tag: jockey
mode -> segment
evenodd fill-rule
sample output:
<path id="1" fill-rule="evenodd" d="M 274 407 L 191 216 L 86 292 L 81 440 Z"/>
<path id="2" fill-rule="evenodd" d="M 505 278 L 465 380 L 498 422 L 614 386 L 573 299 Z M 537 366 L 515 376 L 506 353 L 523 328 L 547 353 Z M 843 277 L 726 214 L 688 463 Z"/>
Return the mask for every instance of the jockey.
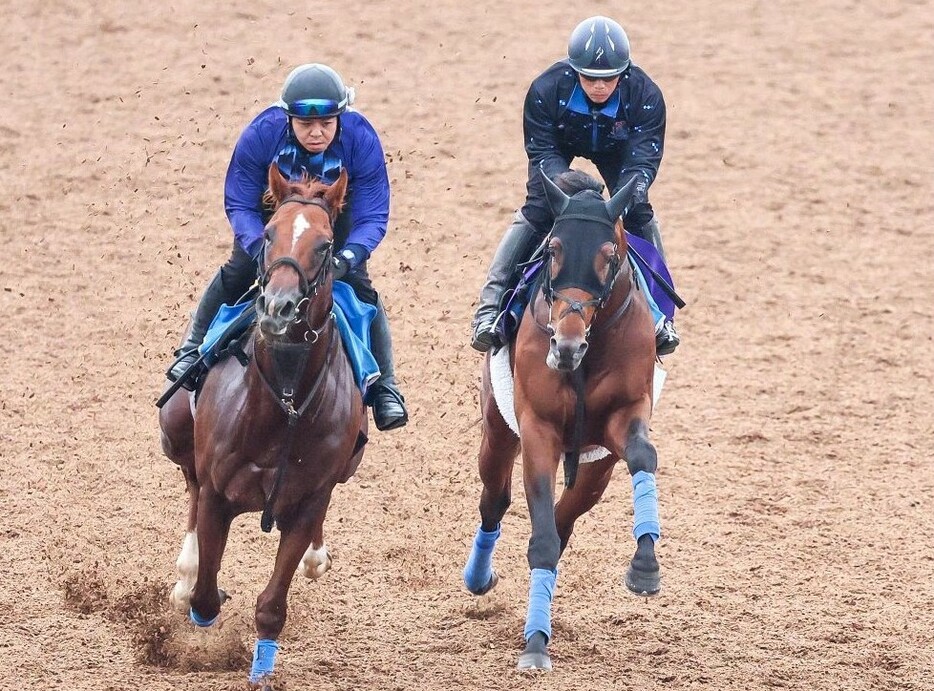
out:
<path id="1" fill-rule="evenodd" d="M 386 234 L 390 202 L 390 189 L 382 146 L 376 131 L 362 114 L 350 108 L 355 94 L 334 70 L 322 64 L 303 64 L 292 71 L 284 82 L 280 100 L 256 116 L 238 138 L 225 179 L 225 210 L 234 234 L 232 254 L 210 282 L 194 314 L 189 337 L 176 354 L 178 358 L 166 374 L 173 382 L 197 359 L 199 347 L 212 320 L 222 303 L 234 304 L 256 280 L 265 224 L 271 216 L 271 210 L 264 207 L 263 197 L 268 185 L 268 168 L 274 161 L 284 176 L 292 181 L 308 176 L 332 185 L 343 168 L 349 175 L 347 202 L 335 225 L 334 278 L 347 282 L 361 301 L 378 308 L 371 329 L 372 352 L 382 375 L 368 390 L 367 403 L 372 406 L 375 425 L 382 431 L 404 426 L 408 419 L 403 397 L 395 381 L 390 330 L 384 306 L 367 273 L 367 260 Z"/>
<path id="2" fill-rule="evenodd" d="M 526 203 L 516 214 L 496 252 L 481 293 L 473 325 L 472 347 L 484 353 L 496 343 L 493 328 L 501 300 L 518 263 L 524 261 L 550 231 L 554 219 L 547 203 L 541 172 L 553 180 L 568 169 L 578 155 L 593 162 L 613 194 L 637 172 L 641 177 L 634 204 L 622 221 L 626 230 L 650 242 L 665 259 L 658 224 L 646 192 L 654 180 L 663 155 L 666 110 L 660 89 L 643 70 L 631 62 L 629 41 L 621 25 L 610 19 L 597 15 L 580 23 L 570 36 L 567 59 L 555 63 L 533 81 L 526 97 L 523 111 L 525 148 L 529 161 Z M 652 304 L 656 322 L 656 354 L 669 355 L 681 341 L 673 324 Z"/>

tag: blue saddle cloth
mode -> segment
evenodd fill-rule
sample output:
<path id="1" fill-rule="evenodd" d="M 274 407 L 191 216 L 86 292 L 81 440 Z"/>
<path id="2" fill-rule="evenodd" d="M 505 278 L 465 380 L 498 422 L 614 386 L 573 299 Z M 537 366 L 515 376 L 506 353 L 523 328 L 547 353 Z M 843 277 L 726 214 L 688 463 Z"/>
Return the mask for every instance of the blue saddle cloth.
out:
<path id="1" fill-rule="evenodd" d="M 628 232 L 626 237 L 629 248 L 629 256 L 634 265 L 641 273 L 648 287 L 649 292 L 655 303 L 668 320 L 673 320 L 675 312 L 677 306 L 669 294 L 655 280 L 650 272 L 645 270 L 646 266 L 650 267 L 664 279 L 673 290 L 675 286 L 671 275 L 664 261 L 656 248 L 649 242 Z"/>
<path id="2" fill-rule="evenodd" d="M 365 396 L 368 387 L 380 376 L 379 368 L 370 350 L 370 326 L 376 313 L 376 307 L 362 302 L 358 299 L 349 285 L 340 281 L 335 281 L 333 287 L 334 306 L 332 312 L 345 349 L 352 366 L 356 384 Z M 221 359 L 229 342 L 243 333 L 256 319 L 254 304 L 251 300 L 231 305 L 223 304 L 213 320 L 199 349 L 204 364 L 208 369 Z"/>

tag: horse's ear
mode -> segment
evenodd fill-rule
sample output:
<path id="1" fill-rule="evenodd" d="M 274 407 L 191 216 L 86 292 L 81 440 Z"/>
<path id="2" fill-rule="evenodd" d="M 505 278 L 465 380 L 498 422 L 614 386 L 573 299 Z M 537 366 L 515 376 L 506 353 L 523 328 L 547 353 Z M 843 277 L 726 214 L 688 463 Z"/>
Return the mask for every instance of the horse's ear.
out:
<path id="1" fill-rule="evenodd" d="M 559 216 L 566 208 L 571 198 L 561 190 L 545 173 L 543 169 L 540 169 L 547 200 L 552 212 L 555 217 Z"/>
<path id="2" fill-rule="evenodd" d="M 638 183 L 641 177 L 641 173 L 636 173 L 631 177 L 629 181 L 614 194 L 605 204 L 606 209 L 610 219 L 615 219 L 619 217 L 625 216 L 629 209 Z"/>
<path id="3" fill-rule="evenodd" d="M 280 171 L 277 164 L 274 162 L 269 166 L 268 173 L 269 192 L 277 206 L 287 196 L 289 191 L 288 182 L 283 176 Z"/>
<path id="4" fill-rule="evenodd" d="M 329 187 L 323 196 L 334 217 L 339 213 L 343 205 L 348 183 L 348 176 L 346 169 L 342 168 L 337 181 Z"/>

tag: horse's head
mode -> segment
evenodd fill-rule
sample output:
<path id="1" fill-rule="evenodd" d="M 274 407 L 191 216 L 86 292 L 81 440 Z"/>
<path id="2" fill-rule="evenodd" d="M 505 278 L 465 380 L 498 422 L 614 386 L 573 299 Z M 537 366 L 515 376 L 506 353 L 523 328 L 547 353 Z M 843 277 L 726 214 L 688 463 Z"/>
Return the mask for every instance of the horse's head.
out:
<path id="1" fill-rule="evenodd" d="M 625 254 L 626 244 L 620 221 L 630 204 L 638 180 L 635 176 L 607 201 L 601 196 L 602 185 L 590 176 L 572 171 L 562 182 L 573 190 L 570 196 L 543 173 L 543 179 L 549 204 L 555 217 L 554 225 L 548 239 L 543 292 L 549 307 L 548 329 L 551 335 L 547 365 L 553 369 L 571 372 L 579 366 L 588 348 L 588 336 L 597 312 L 610 297 Z"/>
<path id="2" fill-rule="evenodd" d="M 265 242 L 261 264 L 261 291 L 256 303 L 259 327 L 265 338 L 315 340 L 320 329 L 314 329 L 328 318 L 331 300 L 314 300 L 320 289 L 330 285 L 333 250 L 333 223 L 342 206 L 347 186 L 347 173 L 342 171 L 337 181 L 330 186 L 315 180 L 292 182 L 285 179 L 274 162 L 270 167 L 268 199 L 276 208 L 265 229 Z"/>

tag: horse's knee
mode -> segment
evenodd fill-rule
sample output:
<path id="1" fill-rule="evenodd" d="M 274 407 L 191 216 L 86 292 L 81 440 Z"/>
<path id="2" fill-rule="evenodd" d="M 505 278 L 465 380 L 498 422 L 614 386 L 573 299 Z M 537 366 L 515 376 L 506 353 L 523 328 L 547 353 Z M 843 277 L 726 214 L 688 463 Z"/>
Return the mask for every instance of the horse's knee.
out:
<path id="1" fill-rule="evenodd" d="M 634 475 L 640 471 L 655 474 L 657 467 L 657 453 L 655 448 L 648 439 L 646 425 L 642 420 L 635 420 L 630 427 L 629 436 L 625 450 L 625 457 L 630 475 Z"/>

